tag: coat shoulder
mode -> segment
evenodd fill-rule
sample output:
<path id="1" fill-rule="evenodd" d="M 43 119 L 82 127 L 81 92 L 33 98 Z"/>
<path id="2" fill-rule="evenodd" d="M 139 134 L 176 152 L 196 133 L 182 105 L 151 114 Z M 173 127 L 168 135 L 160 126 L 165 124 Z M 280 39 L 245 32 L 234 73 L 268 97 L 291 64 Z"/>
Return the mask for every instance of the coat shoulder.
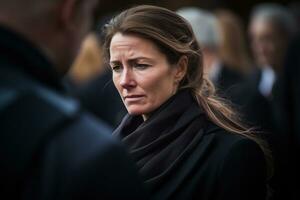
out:
<path id="1" fill-rule="evenodd" d="M 249 153 L 253 152 L 257 154 L 262 154 L 263 156 L 263 152 L 259 144 L 256 140 L 251 137 L 247 137 L 246 135 L 239 134 L 230 132 L 224 129 L 219 127 L 212 123 L 210 123 L 206 130 L 205 136 L 207 141 L 208 140 L 212 141 L 215 145 L 215 149 L 221 152 L 224 157 L 225 157 L 230 154 L 232 154 L 236 152 L 249 152 Z"/>

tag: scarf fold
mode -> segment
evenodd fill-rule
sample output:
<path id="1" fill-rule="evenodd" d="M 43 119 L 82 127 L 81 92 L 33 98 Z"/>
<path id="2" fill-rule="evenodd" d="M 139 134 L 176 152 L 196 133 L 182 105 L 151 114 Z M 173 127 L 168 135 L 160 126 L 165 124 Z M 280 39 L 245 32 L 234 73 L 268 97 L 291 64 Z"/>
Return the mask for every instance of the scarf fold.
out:
<path id="1" fill-rule="evenodd" d="M 113 134 L 121 138 L 129 150 L 136 162 L 144 182 L 153 190 L 165 182 L 171 174 L 176 173 L 176 168 L 180 167 L 201 141 L 203 134 L 205 116 L 204 112 L 193 97 L 190 91 L 186 89 L 177 93 L 161 106 L 145 121 L 143 121 L 142 116 L 134 116 L 127 114 L 124 118 L 122 122 Z"/>

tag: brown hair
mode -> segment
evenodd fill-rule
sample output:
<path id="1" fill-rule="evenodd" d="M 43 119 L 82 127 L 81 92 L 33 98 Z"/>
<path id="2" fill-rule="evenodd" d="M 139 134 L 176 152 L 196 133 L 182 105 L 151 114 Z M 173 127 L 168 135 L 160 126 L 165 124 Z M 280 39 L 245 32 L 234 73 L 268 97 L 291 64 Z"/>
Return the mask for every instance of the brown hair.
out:
<path id="1" fill-rule="evenodd" d="M 254 66 L 251 59 L 246 43 L 246 35 L 244 29 L 243 24 L 240 18 L 236 15 L 230 11 L 225 9 L 220 9 L 215 11 L 218 20 L 220 25 L 221 35 L 222 35 L 221 39 L 220 54 L 221 59 L 227 66 L 231 67 L 235 70 L 239 71 L 244 74 L 246 74 L 250 72 Z"/>
<path id="2" fill-rule="evenodd" d="M 106 57 L 108 59 L 110 55 L 109 49 L 111 40 L 116 33 L 129 34 L 136 35 L 154 42 L 160 50 L 161 52 L 165 54 L 169 63 L 174 64 L 178 62 L 182 56 L 186 56 L 188 60 L 188 66 L 186 75 L 180 83 L 178 89 L 186 88 L 190 89 L 194 97 L 200 105 L 205 111 L 210 120 L 219 126 L 232 133 L 242 135 L 257 142 L 265 153 L 269 165 L 270 163 L 270 154 L 264 142 L 241 124 L 239 118 L 235 112 L 225 103 L 226 101 L 220 98 L 215 95 L 215 89 L 212 83 L 206 78 L 203 75 L 202 52 L 199 44 L 196 39 L 190 24 L 182 17 L 175 13 L 165 8 L 147 5 L 141 5 L 124 11 L 115 17 L 106 25 L 104 30 L 105 34 L 105 41 L 104 45 Z"/>

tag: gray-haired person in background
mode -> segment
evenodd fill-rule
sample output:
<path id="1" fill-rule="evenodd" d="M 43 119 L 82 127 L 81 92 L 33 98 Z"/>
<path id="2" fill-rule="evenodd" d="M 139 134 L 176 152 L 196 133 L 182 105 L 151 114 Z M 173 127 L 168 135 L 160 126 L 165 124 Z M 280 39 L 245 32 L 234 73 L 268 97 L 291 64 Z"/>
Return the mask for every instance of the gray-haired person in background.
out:
<path id="1" fill-rule="evenodd" d="M 178 10 L 177 13 L 186 19 L 191 25 L 195 34 L 197 41 L 200 43 L 203 54 L 204 73 L 214 84 L 217 90 L 217 93 L 222 96 L 228 98 L 232 100 L 232 93 L 236 87 L 243 79 L 242 74 L 235 70 L 230 66 L 222 60 L 221 51 L 222 39 L 224 38 L 220 23 L 218 19 L 215 14 L 206 10 L 195 7 L 185 7 Z"/>
<path id="2" fill-rule="evenodd" d="M 76 56 L 83 39 L 92 27 L 93 17 L 99 0 L 6 0 L 0 0 L 0 7 L 0 189 L 0 198 L 38 200 L 53 199 L 57 200 L 80 199 L 103 199 L 107 200 L 126 199 L 144 200 L 143 191 L 133 163 L 130 160 L 122 146 L 111 136 L 110 131 L 103 123 L 97 121 L 87 114 L 82 112 L 76 101 L 67 97 L 61 83 L 61 78 L 68 70 Z"/>
<path id="3" fill-rule="evenodd" d="M 261 4 L 254 7 L 251 14 L 249 28 L 249 35 L 251 42 L 252 53 L 258 68 L 254 73 L 250 75 L 247 82 L 241 90 L 240 97 L 240 103 L 243 107 L 243 111 L 248 122 L 257 127 L 264 132 L 274 156 L 274 176 L 271 182 L 274 191 L 273 196 L 276 199 L 289 199 L 289 169 L 288 158 L 290 154 L 288 151 L 290 139 L 288 134 L 287 119 L 284 108 L 281 104 L 280 87 L 281 87 L 280 78 L 285 67 L 284 61 L 288 44 L 296 31 L 295 20 L 287 8 L 278 4 L 269 3 Z"/>

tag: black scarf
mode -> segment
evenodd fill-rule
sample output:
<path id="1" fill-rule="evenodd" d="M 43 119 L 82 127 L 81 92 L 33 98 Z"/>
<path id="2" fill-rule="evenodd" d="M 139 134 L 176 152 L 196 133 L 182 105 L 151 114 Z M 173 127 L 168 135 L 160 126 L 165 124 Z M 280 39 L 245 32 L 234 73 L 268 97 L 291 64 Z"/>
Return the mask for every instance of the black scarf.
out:
<path id="1" fill-rule="evenodd" d="M 182 90 L 172 97 L 151 115 L 149 119 L 144 122 L 141 116 L 126 115 L 119 127 L 115 130 L 114 135 L 119 136 L 129 149 L 129 150 L 136 162 L 143 179 L 146 184 L 154 192 L 167 180 L 170 175 L 176 173 L 176 168 L 182 164 L 201 140 L 203 135 L 204 123 L 205 116 L 203 111 L 192 96 L 190 90 Z"/>

